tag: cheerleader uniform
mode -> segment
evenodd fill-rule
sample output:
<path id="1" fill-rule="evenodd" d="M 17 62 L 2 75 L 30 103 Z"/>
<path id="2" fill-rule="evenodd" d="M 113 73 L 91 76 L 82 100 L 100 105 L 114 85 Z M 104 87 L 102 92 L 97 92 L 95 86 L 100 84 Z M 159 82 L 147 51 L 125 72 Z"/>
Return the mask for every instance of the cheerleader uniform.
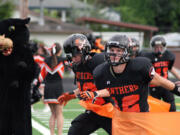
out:
<path id="1" fill-rule="evenodd" d="M 36 66 L 36 70 L 34 82 L 36 82 L 42 67 L 44 64 L 45 56 L 41 55 L 35 55 L 33 56 Z M 40 88 L 44 88 L 45 85 L 44 82 L 42 82 L 39 87 Z"/>
<path id="2" fill-rule="evenodd" d="M 53 103 L 58 104 L 57 98 L 64 92 L 62 82 L 63 77 L 64 73 L 64 61 L 62 57 L 55 56 L 57 57 L 58 64 L 52 69 L 50 65 L 51 65 L 51 57 L 47 57 L 45 60 L 44 64 L 41 69 L 41 71 L 39 77 L 39 81 L 42 82 L 43 82 L 44 79 L 45 86 L 44 95 L 44 102 L 47 103 Z"/>

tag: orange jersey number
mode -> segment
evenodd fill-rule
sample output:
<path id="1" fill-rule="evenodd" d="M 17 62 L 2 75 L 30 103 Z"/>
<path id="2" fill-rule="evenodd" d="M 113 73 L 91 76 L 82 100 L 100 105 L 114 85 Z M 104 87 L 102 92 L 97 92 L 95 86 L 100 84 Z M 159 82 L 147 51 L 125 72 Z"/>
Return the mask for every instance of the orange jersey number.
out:
<path id="1" fill-rule="evenodd" d="M 138 103 L 137 103 L 139 100 L 139 95 L 129 95 L 131 96 L 127 96 L 123 97 L 122 102 L 123 113 L 124 112 L 140 112 L 140 108 Z"/>
<path id="2" fill-rule="evenodd" d="M 165 67 L 161 68 L 156 68 L 155 72 L 156 70 L 156 74 L 157 73 L 161 76 L 167 79 L 168 77 L 168 67 Z"/>
<path id="3" fill-rule="evenodd" d="M 97 90 L 97 89 L 94 83 L 90 82 L 87 82 L 83 83 L 82 88 L 79 82 L 77 82 L 77 85 L 80 90 L 81 91 L 85 91 L 90 90 L 88 91 L 93 91 Z"/>

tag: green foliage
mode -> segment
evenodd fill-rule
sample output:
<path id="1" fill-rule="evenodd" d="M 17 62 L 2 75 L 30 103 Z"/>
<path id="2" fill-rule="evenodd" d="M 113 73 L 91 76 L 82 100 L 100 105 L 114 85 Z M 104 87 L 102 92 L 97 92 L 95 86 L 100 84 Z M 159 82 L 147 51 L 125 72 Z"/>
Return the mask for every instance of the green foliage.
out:
<path id="1" fill-rule="evenodd" d="M 95 8 L 80 9 L 72 8 L 71 12 L 70 13 L 70 18 L 71 20 L 69 21 L 75 22 L 76 19 L 82 17 L 90 17 L 102 19 L 106 19 L 105 18 L 104 14 L 103 14 L 99 12 L 100 8 L 101 7 L 96 6 L 96 8 L 94 7 Z"/>
<path id="2" fill-rule="evenodd" d="M 36 39 L 33 39 L 31 40 L 38 44 L 43 44 L 41 45 L 47 46 L 44 42 L 44 41 L 39 40 L 35 38 Z"/>
<path id="3" fill-rule="evenodd" d="M 180 23 L 179 16 L 180 18 L 180 8 L 179 10 L 180 1 L 178 0 L 170 0 L 172 1 L 166 0 L 138 0 L 134 1 L 130 0 L 121 0 L 121 2 L 118 8 L 115 8 L 115 10 L 120 11 L 122 16 L 122 21 L 134 23 L 149 25 L 153 25 L 159 27 L 160 31 L 158 32 L 168 32 L 179 31 L 180 29 L 179 27 Z"/>
<path id="4" fill-rule="evenodd" d="M 0 20 L 5 19 L 11 17 L 15 8 L 14 4 L 11 2 L 10 1 L 6 2 L 2 2 L 2 0 L 0 0 Z"/>
<path id="5" fill-rule="evenodd" d="M 58 13 L 58 11 L 56 10 L 52 10 L 44 9 L 44 15 L 47 16 L 54 18 L 59 18 Z M 40 9 L 35 9 L 34 11 L 38 13 L 40 13 Z"/>
<path id="6" fill-rule="evenodd" d="M 124 22 L 131 23 L 135 23 L 139 24 L 156 26 L 161 30 L 158 32 L 171 32 L 180 31 L 180 5 L 180 1 L 178 0 L 107 0 L 94 0 L 92 1 L 104 7 L 111 7 L 121 15 L 121 21 Z"/>
<path id="7" fill-rule="evenodd" d="M 114 9 L 120 13 L 122 21 L 125 22 L 141 24 L 149 24 L 153 25 L 153 12 L 150 7 L 151 7 L 148 0 L 142 2 L 141 0 L 132 1 L 128 0 L 121 0 L 120 4 L 121 5 L 115 8 Z"/>

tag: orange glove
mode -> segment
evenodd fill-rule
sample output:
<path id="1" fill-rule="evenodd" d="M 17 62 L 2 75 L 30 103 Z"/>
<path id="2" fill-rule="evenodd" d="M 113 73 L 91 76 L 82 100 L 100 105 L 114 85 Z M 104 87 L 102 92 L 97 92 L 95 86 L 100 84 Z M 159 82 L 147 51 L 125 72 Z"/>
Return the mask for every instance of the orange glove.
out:
<path id="1" fill-rule="evenodd" d="M 75 92 L 68 92 L 66 93 L 65 93 L 58 97 L 58 101 L 61 105 L 64 104 L 64 107 L 66 105 L 69 100 L 77 98 L 76 97 L 74 93 Z"/>
<path id="2" fill-rule="evenodd" d="M 94 91 L 95 92 L 88 91 L 87 91 L 80 92 L 80 96 L 79 94 L 80 98 L 82 98 L 84 100 L 88 100 L 93 99 L 94 101 L 97 96 L 98 96 L 96 92 Z"/>

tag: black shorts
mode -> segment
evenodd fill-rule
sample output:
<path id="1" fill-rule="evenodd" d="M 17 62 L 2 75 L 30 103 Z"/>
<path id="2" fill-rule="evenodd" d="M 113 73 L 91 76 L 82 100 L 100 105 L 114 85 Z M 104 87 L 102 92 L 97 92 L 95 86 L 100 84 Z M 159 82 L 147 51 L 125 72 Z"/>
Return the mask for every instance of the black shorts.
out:
<path id="1" fill-rule="evenodd" d="M 92 133 L 97 130 L 97 129 L 102 128 L 110 135 L 113 133 L 111 133 L 112 125 L 112 119 L 98 115 L 95 113 L 91 111 L 87 111 L 86 109 L 85 113 L 83 113 L 76 117 L 71 123 L 71 127 L 69 128 L 68 135 L 88 135 Z"/>

